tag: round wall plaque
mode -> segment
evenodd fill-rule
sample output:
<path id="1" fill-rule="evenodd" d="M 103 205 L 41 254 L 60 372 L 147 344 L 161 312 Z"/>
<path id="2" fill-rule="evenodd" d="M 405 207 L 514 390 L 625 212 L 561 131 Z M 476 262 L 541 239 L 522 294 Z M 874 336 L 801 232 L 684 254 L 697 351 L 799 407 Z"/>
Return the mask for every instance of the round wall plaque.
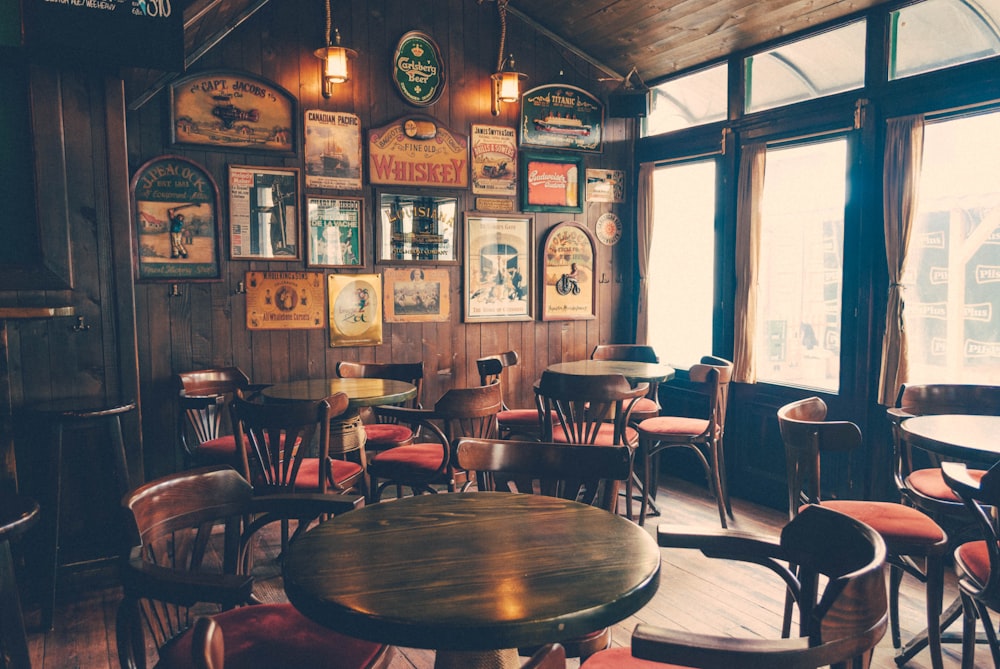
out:
<path id="1" fill-rule="evenodd" d="M 599 217 L 596 224 L 596 237 L 602 244 L 610 246 L 615 245 L 620 239 L 622 235 L 622 227 L 620 219 L 616 214 L 609 212 Z"/>
<path id="2" fill-rule="evenodd" d="M 422 107 L 434 104 L 442 94 L 446 81 L 444 63 L 437 45 L 428 35 L 419 31 L 410 31 L 401 38 L 396 48 L 393 59 L 393 80 L 404 99 L 411 104 Z"/>

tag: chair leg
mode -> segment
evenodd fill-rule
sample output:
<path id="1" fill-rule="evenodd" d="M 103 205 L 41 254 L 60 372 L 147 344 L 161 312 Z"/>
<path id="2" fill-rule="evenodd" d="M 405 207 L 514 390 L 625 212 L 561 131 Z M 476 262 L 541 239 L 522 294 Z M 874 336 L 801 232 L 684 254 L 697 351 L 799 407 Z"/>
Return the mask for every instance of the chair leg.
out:
<path id="1" fill-rule="evenodd" d="M 962 655 L 962 669 L 974 669 L 975 661 L 975 654 L 977 627 L 976 623 L 978 616 L 975 604 L 971 598 L 963 593 L 961 597 L 963 612 Z"/>
<path id="2" fill-rule="evenodd" d="M 718 462 L 717 468 L 718 478 L 722 492 L 722 497 L 728 517 L 731 519 L 735 519 L 732 509 L 728 486 L 727 473 L 724 454 L 724 441 L 720 439 L 716 442 L 716 446 Z"/>
<path id="3" fill-rule="evenodd" d="M 651 488 L 653 484 L 652 478 L 653 458 L 654 455 L 653 450 L 659 442 L 640 441 L 639 450 L 642 454 L 643 462 L 643 489 L 640 510 L 639 525 L 644 527 Z"/>
<path id="4" fill-rule="evenodd" d="M 713 487 L 719 512 L 721 525 L 723 529 L 727 529 L 727 520 L 726 503 L 724 499 L 725 492 L 722 475 L 720 471 L 721 460 L 717 441 L 713 441 L 709 446 L 711 458 L 711 475 L 713 479 L 712 486 Z"/>
<path id="5" fill-rule="evenodd" d="M 982 622 L 995 666 L 1000 667 L 1000 644 L 998 641 L 997 631 L 994 627 L 988 609 L 985 604 L 977 601 L 975 606 L 978 610 L 979 616 Z"/>
<path id="6" fill-rule="evenodd" d="M 944 561 L 943 556 L 937 555 L 926 557 L 926 614 L 928 626 L 928 648 L 933 669 L 943 669 L 943 663 L 941 643 L 941 615 L 943 604 L 944 576 Z"/>
<path id="7" fill-rule="evenodd" d="M 894 565 L 890 565 L 889 578 L 889 611 L 891 640 L 893 648 L 899 649 L 901 646 L 901 641 L 899 617 L 899 594 L 903 573 L 901 568 Z"/>

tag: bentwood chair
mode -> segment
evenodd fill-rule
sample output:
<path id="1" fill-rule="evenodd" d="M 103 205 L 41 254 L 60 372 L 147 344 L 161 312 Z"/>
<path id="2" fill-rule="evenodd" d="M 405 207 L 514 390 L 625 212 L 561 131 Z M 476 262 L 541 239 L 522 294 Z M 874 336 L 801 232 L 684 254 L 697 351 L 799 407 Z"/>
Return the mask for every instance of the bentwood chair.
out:
<path id="1" fill-rule="evenodd" d="M 631 454 L 627 445 L 614 446 L 502 440 L 459 439 L 456 448 L 456 459 L 460 468 L 475 472 L 478 491 L 486 492 L 502 491 L 545 495 L 573 500 L 615 512 L 620 483 L 628 480 L 631 470 Z M 604 628 L 580 637 L 558 640 L 566 649 L 567 656 L 585 658 L 611 644 L 611 628 Z M 533 649 L 520 649 L 523 656 Z"/>
<path id="2" fill-rule="evenodd" d="M 635 344 L 604 344 L 595 346 L 590 358 L 594 360 L 631 361 L 635 362 L 658 363 L 659 359 L 652 346 Z M 659 381 L 649 382 L 649 389 L 646 396 L 638 401 L 633 408 L 631 416 L 631 423 L 637 424 L 648 418 L 653 418 L 659 415 L 661 408 L 658 398 Z"/>
<path id="3" fill-rule="evenodd" d="M 981 620 L 991 652 L 994 666 L 1000 666 L 1000 645 L 997 628 L 991 619 L 990 611 L 1000 612 L 1000 533 L 994 513 L 1000 506 L 1000 462 L 981 475 L 974 475 L 964 463 L 943 462 L 941 466 L 944 480 L 961 500 L 977 523 L 981 533 L 981 539 L 961 544 L 953 554 L 964 613 L 962 659 L 962 669 L 971 669 L 975 666 L 976 626 L 977 617 Z"/>
<path id="4" fill-rule="evenodd" d="M 620 374 L 592 375 L 566 374 L 545 370 L 535 387 L 543 428 L 542 440 L 550 442 L 607 446 L 626 445 L 633 455 L 638 441 L 636 429 L 630 426 L 629 419 L 635 403 L 646 395 L 649 386 L 644 381 L 633 388 L 627 379 Z M 633 478 L 630 457 L 630 474 L 625 484 L 626 516 L 632 520 L 632 492 Z"/>
<path id="5" fill-rule="evenodd" d="M 537 408 L 523 409 L 509 407 L 505 395 L 501 410 L 497 415 L 498 431 L 500 436 L 505 439 L 520 438 L 528 438 L 537 440 L 541 437 L 542 427 L 541 422 Z M 495 355 L 480 358 L 476 361 L 481 387 L 498 382 L 503 390 L 504 384 L 504 378 L 508 369 L 517 366 L 520 357 L 516 351 L 512 350 Z"/>
<path id="6" fill-rule="evenodd" d="M 728 491 L 724 453 L 724 435 L 730 382 L 732 377 L 732 362 L 712 356 L 703 356 L 700 363 L 690 367 L 689 376 L 692 390 L 707 397 L 707 412 L 704 418 L 665 415 L 646 419 L 637 426 L 640 444 L 639 451 L 643 459 L 643 493 L 639 524 L 644 524 L 647 508 L 646 493 L 655 500 L 656 487 L 652 475 L 656 468 L 656 456 L 667 448 L 686 448 L 695 453 L 705 473 L 709 489 L 715 496 L 722 528 L 727 528 L 727 517 L 733 517 Z"/>
<path id="7" fill-rule="evenodd" d="M 372 502 L 379 502 L 386 487 L 393 485 L 397 487 L 397 496 L 401 495 L 403 486 L 410 488 L 414 494 L 438 492 L 437 487 L 443 487 L 450 492 L 467 489 L 472 483 L 471 475 L 456 464 L 453 454 L 453 441 L 461 437 L 473 437 L 491 439 L 497 436 L 496 417 L 501 407 L 501 391 L 498 383 L 487 386 L 453 389 L 445 393 L 435 404 L 433 409 L 413 409 L 405 407 L 385 406 L 375 407 L 376 413 L 388 416 L 402 424 L 409 425 L 422 441 L 386 450 L 373 455 L 368 467 Z"/>
<path id="8" fill-rule="evenodd" d="M 192 667 L 192 625 L 198 616 L 211 614 L 228 641 L 219 661 L 241 669 L 297 669 L 305 667 L 340 669 L 388 667 L 390 647 L 348 637 L 308 620 L 287 603 L 259 603 L 254 593 L 255 579 L 245 572 L 253 537 L 272 522 L 285 518 L 313 518 L 347 512 L 363 503 L 362 497 L 295 494 L 256 495 L 248 482 L 236 471 L 223 465 L 183 471 L 147 483 L 128 494 L 122 502 L 138 544 L 123 551 L 121 574 L 124 596 L 118 611 L 116 629 L 119 658 L 123 669 L 146 668 L 147 648 L 155 649 L 158 669 Z M 256 519 L 241 531 L 245 517 Z"/>
<path id="9" fill-rule="evenodd" d="M 243 461 L 243 456 L 237 448 L 233 428 L 229 420 L 228 406 L 237 393 L 249 394 L 266 386 L 262 384 L 251 384 L 247 375 L 237 366 L 194 370 L 177 374 L 175 380 L 179 408 L 177 429 L 183 449 L 185 467 L 224 463 L 239 469 Z"/>
<path id="10" fill-rule="evenodd" d="M 794 519 L 803 503 L 819 504 L 848 515 L 871 526 L 886 542 L 890 569 L 889 590 L 890 624 L 893 647 L 899 650 L 899 657 L 909 657 L 912 648 L 918 648 L 927 642 L 933 669 L 941 669 L 942 663 L 940 620 L 944 585 L 944 561 L 948 548 L 947 534 L 934 520 L 918 509 L 896 502 L 845 500 L 823 500 L 820 487 L 821 475 L 820 463 L 822 454 L 830 452 L 851 452 L 862 445 L 861 429 L 850 421 L 827 421 L 827 407 L 821 398 L 812 397 L 784 405 L 777 412 L 780 431 L 785 447 L 788 490 L 789 514 Z M 899 621 L 899 586 L 905 572 L 925 584 L 927 629 L 926 640 L 920 635 L 901 649 Z"/>
<path id="11" fill-rule="evenodd" d="M 828 666 L 862 669 L 869 666 L 872 651 L 884 634 L 887 623 L 887 606 L 883 572 L 886 553 L 885 541 L 865 523 L 820 506 L 809 506 L 783 528 L 779 542 L 739 532 L 690 533 L 662 525 L 658 528 L 658 543 L 667 548 L 698 548 L 706 557 L 753 563 L 766 567 L 783 579 L 786 589 L 797 603 L 801 630 L 799 638 L 765 639 L 693 633 L 689 630 L 665 629 L 642 623 L 634 629 L 630 648 L 614 648 L 596 654 L 583 664 L 581 669 L 663 669 L 667 667 L 694 667 L 710 669 L 772 669 L 810 669 Z M 691 604 L 690 617 L 697 617 L 697 605 Z"/>
<path id="12" fill-rule="evenodd" d="M 375 378 L 402 381 L 413 384 L 418 391 L 413 399 L 401 405 L 416 409 L 422 408 L 420 401 L 423 377 L 423 363 L 370 363 L 338 362 L 336 369 L 337 376 L 341 378 Z M 364 425 L 367 452 L 374 453 L 399 446 L 412 444 L 415 436 L 409 427 L 399 423 L 389 416 L 376 414 L 366 407 L 361 410 L 361 415 Z"/>

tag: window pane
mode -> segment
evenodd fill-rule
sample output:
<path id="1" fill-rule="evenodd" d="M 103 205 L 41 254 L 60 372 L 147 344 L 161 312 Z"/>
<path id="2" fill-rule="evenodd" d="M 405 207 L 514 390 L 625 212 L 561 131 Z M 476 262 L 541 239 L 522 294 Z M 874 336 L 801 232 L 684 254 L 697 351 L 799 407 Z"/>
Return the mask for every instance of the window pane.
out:
<path id="1" fill-rule="evenodd" d="M 860 88 L 864 85 L 866 23 L 862 20 L 844 26 L 840 28 L 815 35 L 748 57 L 745 61 L 746 89 L 746 111 L 752 112 Z"/>
<path id="2" fill-rule="evenodd" d="M 651 136 L 671 131 L 724 120 L 727 115 L 727 94 L 728 64 L 723 64 L 665 82 L 652 88 L 650 114 L 643 121 L 642 136 Z"/>
<path id="3" fill-rule="evenodd" d="M 714 159 L 657 168 L 653 173 L 654 217 L 650 265 L 647 276 L 649 297 L 649 344 L 653 346 L 661 361 L 681 369 L 686 369 L 699 362 L 701 356 L 712 354 L 712 325 L 715 265 L 715 227 L 716 165 Z"/>
<path id="4" fill-rule="evenodd" d="M 918 204 L 908 251 L 904 298 L 904 325 L 908 334 L 909 381 L 913 383 L 996 383 L 1000 369 L 1000 180 L 1000 112 L 927 124 L 925 131 L 924 152 Z"/>
<path id="5" fill-rule="evenodd" d="M 795 147 L 768 149 L 766 157 L 760 249 L 757 330 L 755 341 L 758 380 L 837 392 L 839 384 L 844 215 L 846 196 L 847 139 L 839 139 Z"/>
<path id="6" fill-rule="evenodd" d="M 975 4 L 962 0 L 928 0 L 923 2 L 905 7 L 891 13 L 891 23 L 889 75 L 890 80 L 902 78 L 997 55 L 1000 51 L 1000 37 L 997 33 L 997 22 L 1000 18 L 1000 0 L 978 0 Z"/>

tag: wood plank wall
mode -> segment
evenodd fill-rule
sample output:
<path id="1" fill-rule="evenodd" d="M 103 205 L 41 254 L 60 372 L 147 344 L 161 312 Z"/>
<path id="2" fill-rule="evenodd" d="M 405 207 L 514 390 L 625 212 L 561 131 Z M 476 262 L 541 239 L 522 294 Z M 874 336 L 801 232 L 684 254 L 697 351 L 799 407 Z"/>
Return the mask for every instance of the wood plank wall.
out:
<path id="1" fill-rule="evenodd" d="M 431 404 L 448 388 L 476 384 L 475 358 L 511 349 L 520 351 L 522 363 L 508 379 L 510 404 L 531 407 L 533 383 L 549 363 L 586 358 L 597 343 L 630 341 L 635 301 L 631 297 L 635 174 L 630 172 L 637 123 L 630 120 L 606 119 L 603 152 L 583 154 L 586 168 L 627 169 L 630 186 L 627 204 L 586 204 L 582 214 L 535 214 L 536 250 L 549 227 L 563 220 L 577 220 L 593 231 L 598 216 L 612 210 L 624 221 L 625 237 L 613 248 L 598 243 L 595 275 L 609 280 L 597 286 L 598 319 L 585 321 L 466 324 L 462 322 L 462 267 L 448 267 L 451 283 L 451 321 L 443 324 L 384 324 L 384 344 L 368 347 L 330 348 L 327 331 L 248 331 L 245 326 L 245 298 L 233 292 L 246 271 L 304 270 L 301 263 L 230 261 L 224 233 L 222 282 L 180 284 L 180 296 L 170 297 L 168 284 L 136 285 L 137 332 L 146 476 L 151 477 L 175 470 L 180 464 L 170 380 L 178 371 L 237 364 L 256 382 L 272 382 L 333 375 L 337 361 L 424 361 L 425 368 L 424 404 Z M 299 108 L 344 111 L 359 115 L 365 131 L 409 114 L 428 114 L 457 133 L 468 134 L 472 122 L 516 126 L 518 105 L 506 105 L 500 117 L 491 116 L 489 75 L 496 67 L 500 27 L 495 3 L 467 0 L 333 2 L 334 24 L 340 27 L 344 44 L 360 51 L 352 83 L 338 87 L 332 99 L 324 100 L 319 93 L 319 64 L 311 52 L 325 40 L 323 0 L 284 0 L 270 3 L 192 67 L 189 72 L 217 69 L 246 71 L 277 83 L 298 98 Z M 183 155 L 207 167 L 225 196 L 227 164 L 282 165 L 303 168 L 302 157 L 280 158 L 237 152 L 171 147 L 168 143 L 167 93 L 161 92 L 126 117 L 130 172 L 149 159 L 167 153 Z M 514 53 L 519 70 L 529 75 L 528 86 L 561 82 L 578 86 L 604 99 L 619 83 L 599 80 L 607 74 L 536 33 L 514 17 L 508 17 L 507 52 Z M 440 101 L 428 108 L 409 107 L 395 91 L 390 78 L 391 55 L 399 38 L 409 30 L 425 31 L 439 44 L 447 70 L 447 85 Z M 361 192 L 338 193 L 365 197 L 367 271 L 373 271 L 374 188 L 367 183 Z M 467 190 L 460 196 L 460 209 L 471 210 L 475 201 Z M 223 223 L 228 209 L 223 201 Z"/>

